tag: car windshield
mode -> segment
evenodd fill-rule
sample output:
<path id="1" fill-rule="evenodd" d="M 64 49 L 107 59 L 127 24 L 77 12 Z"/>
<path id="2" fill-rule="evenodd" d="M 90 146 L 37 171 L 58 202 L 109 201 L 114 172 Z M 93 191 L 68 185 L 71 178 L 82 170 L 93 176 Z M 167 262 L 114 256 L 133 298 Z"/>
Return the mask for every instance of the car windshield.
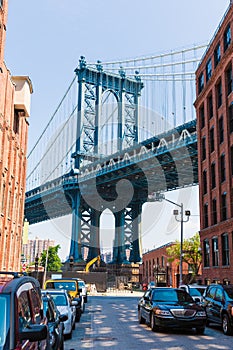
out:
<path id="1" fill-rule="evenodd" d="M 51 295 L 53 299 L 56 306 L 67 306 L 68 304 L 66 296 L 63 294 L 59 294 L 51 293 Z"/>
<path id="2" fill-rule="evenodd" d="M 82 281 L 78 281 L 79 286 L 81 287 L 85 287 L 85 283 Z"/>
<path id="3" fill-rule="evenodd" d="M 189 290 L 189 294 L 192 296 L 200 296 L 204 293 L 199 292 L 201 291 L 196 288 L 190 288 Z"/>
<path id="4" fill-rule="evenodd" d="M 225 286 L 225 288 L 224 288 L 227 294 L 230 299 L 233 299 L 233 290 L 232 286 Z"/>
<path id="5" fill-rule="evenodd" d="M 1 312 L 0 323 L 0 350 L 5 349 L 9 349 L 10 346 L 9 341 L 9 333 L 10 329 L 9 325 L 10 321 L 10 299 L 9 295 L 0 294 L 0 308 Z"/>
<path id="6" fill-rule="evenodd" d="M 164 290 L 159 290 L 155 289 L 153 292 L 152 299 L 152 301 L 157 302 L 193 302 L 193 300 L 190 295 L 182 290 L 174 290 L 170 289 Z"/>
<path id="7" fill-rule="evenodd" d="M 52 288 L 50 287 L 57 289 L 64 289 L 68 291 L 76 291 L 76 282 L 69 282 L 61 281 L 57 281 L 55 282 L 49 282 L 46 287 L 47 288 Z M 49 285 L 52 284 L 53 286 Z"/>

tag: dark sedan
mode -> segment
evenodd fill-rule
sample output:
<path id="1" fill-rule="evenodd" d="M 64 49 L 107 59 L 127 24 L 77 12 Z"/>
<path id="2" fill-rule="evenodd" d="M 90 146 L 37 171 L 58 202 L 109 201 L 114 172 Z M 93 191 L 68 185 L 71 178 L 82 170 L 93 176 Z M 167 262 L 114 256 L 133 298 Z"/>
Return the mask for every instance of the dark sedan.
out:
<path id="1" fill-rule="evenodd" d="M 54 302 L 52 297 L 47 293 L 43 293 L 42 296 L 43 310 L 45 315 L 46 315 L 50 341 L 50 349 L 55 350 L 63 350 L 64 348 L 64 336 L 63 332 L 64 328 L 64 323 L 62 323 L 68 319 L 67 315 L 61 315 L 56 306 Z"/>
<path id="2" fill-rule="evenodd" d="M 195 328 L 198 334 L 204 334 L 206 323 L 206 313 L 202 306 L 198 305 L 186 291 L 180 289 L 164 287 L 156 287 L 147 290 L 143 296 L 139 301 L 138 306 L 138 315 L 139 323 L 148 323 L 153 331 L 157 331 L 159 327 L 164 328 L 181 329 L 188 329 Z"/>

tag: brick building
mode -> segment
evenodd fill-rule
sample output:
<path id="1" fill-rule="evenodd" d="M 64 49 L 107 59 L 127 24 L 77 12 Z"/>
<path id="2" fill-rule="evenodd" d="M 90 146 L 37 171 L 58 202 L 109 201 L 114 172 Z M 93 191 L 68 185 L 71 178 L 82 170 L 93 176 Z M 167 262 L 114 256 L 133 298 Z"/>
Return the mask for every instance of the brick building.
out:
<path id="1" fill-rule="evenodd" d="M 140 266 L 140 284 L 147 283 L 153 281 L 156 285 L 178 287 L 179 283 L 179 261 L 175 259 L 172 263 L 168 262 L 168 257 L 166 251 L 166 249 L 175 243 L 171 242 L 155 249 L 149 251 L 143 254 L 142 261 L 143 262 Z M 188 263 L 183 263 L 183 270 L 184 282 L 185 280 L 185 275 L 188 275 L 189 271 L 188 270 Z"/>
<path id="2" fill-rule="evenodd" d="M 26 173 L 26 159 L 28 132 L 28 123 L 27 118 L 30 112 L 30 101 L 32 90 L 32 85 L 29 78 L 25 76 L 11 76 L 10 72 L 4 62 L 4 52 L 6 36 L 6 29 L 8 5 L 8 0 L 0 0 L 0 248 L 0 270 L 19 270 L 20 266 L 24 209 Z"/>
<path id="3" fill-rule="evenodd" d="M 233 282 L 233 192 L 232 188 L 233 180 L 233 79 L 232 75 L 233 59 L 233 6 L 231 2 L 202 59 L 196 72 L 196 93 L 197 97 L 195 103 L 197 118 L 197 123 L 199 158 L 198 164 L 199 170 L 200 224 L 200 233 L 203 255 L 203 282 L 209 283 L 215 281 L 223 282 L 226 280 Z"/>

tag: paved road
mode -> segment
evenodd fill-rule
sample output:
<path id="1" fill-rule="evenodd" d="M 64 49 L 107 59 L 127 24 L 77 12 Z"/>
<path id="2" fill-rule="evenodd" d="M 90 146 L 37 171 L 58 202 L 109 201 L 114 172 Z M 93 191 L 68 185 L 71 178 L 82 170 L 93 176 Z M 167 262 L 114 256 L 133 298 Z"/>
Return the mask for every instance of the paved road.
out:
<path id="1" fill-rule="evenodd" d="M 229 350 L 233 349 L 233 337 L 225 336 L 218 327 L 207 327 L 204 335 L 196 335 L 195 330 L 183 332 L 171 331 L 154 333 L 147 325 L 139 325 L 137 318 L 137 304 L 138 296 L 128 294 L 128 296 L 90 296 L 87 303 L 85 312 L 82 316 L 80 323 L 76 323 L 76 329 L 73 333 L 73 339 L 65 341 L 65 350 L 78 349 L 104 350 L 108 349 L 115 350 L 159 350 L 163 349 L 174 350 L 205 350 L 214 349 Z"/>

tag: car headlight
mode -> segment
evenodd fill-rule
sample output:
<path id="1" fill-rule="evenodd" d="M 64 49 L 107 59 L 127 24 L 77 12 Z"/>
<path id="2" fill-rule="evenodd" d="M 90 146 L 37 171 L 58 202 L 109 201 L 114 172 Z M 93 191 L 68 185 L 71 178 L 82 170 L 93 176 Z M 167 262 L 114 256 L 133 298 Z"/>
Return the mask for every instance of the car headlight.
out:
<path id="1" fill-rule="evenodd" d="M 196 317 L 206 317 L 206 315 L 205 311 L 199 311 L 196 313 Z"/>
<path id="2" fill-rule="evenodd" d="M 166 310 L 156 309 L 155 312 L 156 315 L 163 316 L 171 316 L 171 315 L 170 311 Z"/>

